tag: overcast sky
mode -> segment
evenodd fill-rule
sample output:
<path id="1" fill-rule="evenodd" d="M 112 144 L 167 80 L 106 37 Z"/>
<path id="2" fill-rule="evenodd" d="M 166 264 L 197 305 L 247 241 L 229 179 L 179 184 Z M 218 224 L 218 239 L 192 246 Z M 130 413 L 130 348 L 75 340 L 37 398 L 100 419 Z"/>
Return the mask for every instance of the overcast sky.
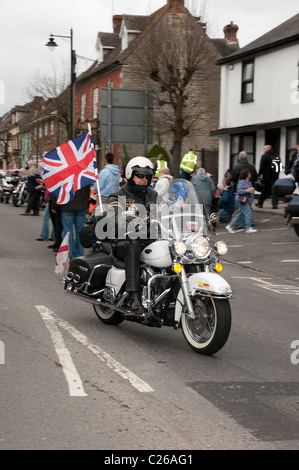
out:
<path id="1" fill-rule="evenodd" d="M 70 36 L 70 29 L 73 28 L 73 47 L 78 55 L 91 59 L 96 59 L 95 45 L 98 31 L 112 32 L 112 14 L 125 14 L 148 15 L 166 4 L 168 0 L 21 0 L 0 0 L 0 116 L 17 104 L 24 104 L 28 100 L 23 92 L 38 69 L 44 72 L 52 70 L 53 65 L 59 67 L 70 65 L 70 43 L 68 39 L 54 38 L 58 46 L 52 54 L 45 46 L 48 41 L 50 33 L 57 35 Z M 205 19 L 208 23 L 208 34 L 213 37 L 223 37 L 223 27 L 232 21 L 239 26 L 238 37 L 241 48 L 264 34 L 299 12 L 299 0 L 206 0 Z M 82 71 L 93 62 L 87 60 L 77 59 L 77 71 Z M 195 5 L 200 4 L 200 0 L 185 0 L 185 5 L 191 10 Z"/>

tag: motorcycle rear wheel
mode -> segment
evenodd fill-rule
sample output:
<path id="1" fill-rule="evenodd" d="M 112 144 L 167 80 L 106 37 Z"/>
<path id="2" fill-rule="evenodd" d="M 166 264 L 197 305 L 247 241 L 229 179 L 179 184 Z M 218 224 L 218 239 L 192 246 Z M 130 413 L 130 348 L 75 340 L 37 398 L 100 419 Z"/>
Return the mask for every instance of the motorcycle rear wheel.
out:
<path id="1" fill-rule="evenodd" d="M 106 324 L 113 325 L 117 325 L 123 322 L 124 321 L 124 317 L 118 312 L 117 312 L 111 308 L 106 307 L 93 304 L 93 307 L 96 315 L 99 319 L 101 321 Z"/>
<path id="2" fill-rule="evenodd" d="M 219 351 L 225 344 L 229 336 L 231 327 L 231 312 L 230 305 L 228 300 L 221 300 L 204 297 L 194 297 L 192 301 L 194 309 L 192 318 L 186 311 L 182 313 L 181 321 L 183 334 L 190 347 L 195 351 L 204 355 L 212 355 Z"/>

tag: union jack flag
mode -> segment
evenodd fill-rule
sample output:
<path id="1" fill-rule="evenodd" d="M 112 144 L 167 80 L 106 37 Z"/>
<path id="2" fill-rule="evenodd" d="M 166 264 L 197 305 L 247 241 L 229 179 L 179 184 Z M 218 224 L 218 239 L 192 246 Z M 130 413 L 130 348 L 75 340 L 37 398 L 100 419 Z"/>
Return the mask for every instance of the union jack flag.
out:
<path id="1" fill-rule="evenodd" d="M 43 169 L 43 180 L 47 189 L 52 193 L 56 195 L 58 204 L 65 204 L 74 199 L 76 191 L 87 185 L 94 183 L 98 177 L 97 168 L 91 133 L 86 133 L 59 146 L 45 155 L 40 164 Z"/>

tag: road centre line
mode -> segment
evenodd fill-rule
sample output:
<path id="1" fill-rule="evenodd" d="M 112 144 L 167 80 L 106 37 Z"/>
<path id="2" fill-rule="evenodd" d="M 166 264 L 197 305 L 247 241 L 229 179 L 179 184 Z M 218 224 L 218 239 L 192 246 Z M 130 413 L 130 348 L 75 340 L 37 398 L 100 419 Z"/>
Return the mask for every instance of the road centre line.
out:
<path id="1" fill-rule="evenodd" d="M 53 316 L 49 310 L 42 306 L 36 306 L 36 307 L 45 323 L 46 326 L 50 333 L 54 346 L 57 355 L 63 371 L 65 375 L 69 390 L 70 396 L 87 396 L 84 390 L 82 382 L 79 375 L 73 362 L 70 354 L 68 350 L 65 346 L 62 336 L 56 325 L 55 320 Z"/>
<path id="2" fill-rule="evenodd" d="M 283 263 L 287 262 L 285 263 L 291 262 L 295 262 L 299 263 L 299 260 L 291 259 L 293 260 L 282 260 L 279 262 Z"/>
<path id="3" fill-rule="evenodd" d="M 55 322 L 72 336 L 79 342 L 85 346 L 107 365 L 109 368 L 118 374 L 124 379 L 129 381 L 130 384 L 140 392 L 153 392 L 154 390 L 151 386 L 142 380 L 129 370 L 123 366 L 117 361 L 115 360 L 107 353 L 98 346 L 91 343 L 88 339 L 84 334 L 77 330 L 71 325 L 67 322 L 61 319 L 53 312 L 52 312 L 43 306 L 35 306 L 39 311 L 41 310 L 47 312 L 51 315 Z"/>

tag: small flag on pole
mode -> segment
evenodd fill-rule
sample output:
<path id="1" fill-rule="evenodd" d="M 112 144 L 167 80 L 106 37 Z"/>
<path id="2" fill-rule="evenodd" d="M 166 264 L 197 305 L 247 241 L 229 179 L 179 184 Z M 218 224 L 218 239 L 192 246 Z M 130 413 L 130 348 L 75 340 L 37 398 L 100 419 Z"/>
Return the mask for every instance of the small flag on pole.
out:
<path id="1" fill-rule="evenodd" d="M 68 272 L 70 259 L 69 244 L 69 238 L 70 232 L 67 232 L 60 246 L 56 255 L 55 264 L 55 272 L 57 275 L 66 276 Z"/>

